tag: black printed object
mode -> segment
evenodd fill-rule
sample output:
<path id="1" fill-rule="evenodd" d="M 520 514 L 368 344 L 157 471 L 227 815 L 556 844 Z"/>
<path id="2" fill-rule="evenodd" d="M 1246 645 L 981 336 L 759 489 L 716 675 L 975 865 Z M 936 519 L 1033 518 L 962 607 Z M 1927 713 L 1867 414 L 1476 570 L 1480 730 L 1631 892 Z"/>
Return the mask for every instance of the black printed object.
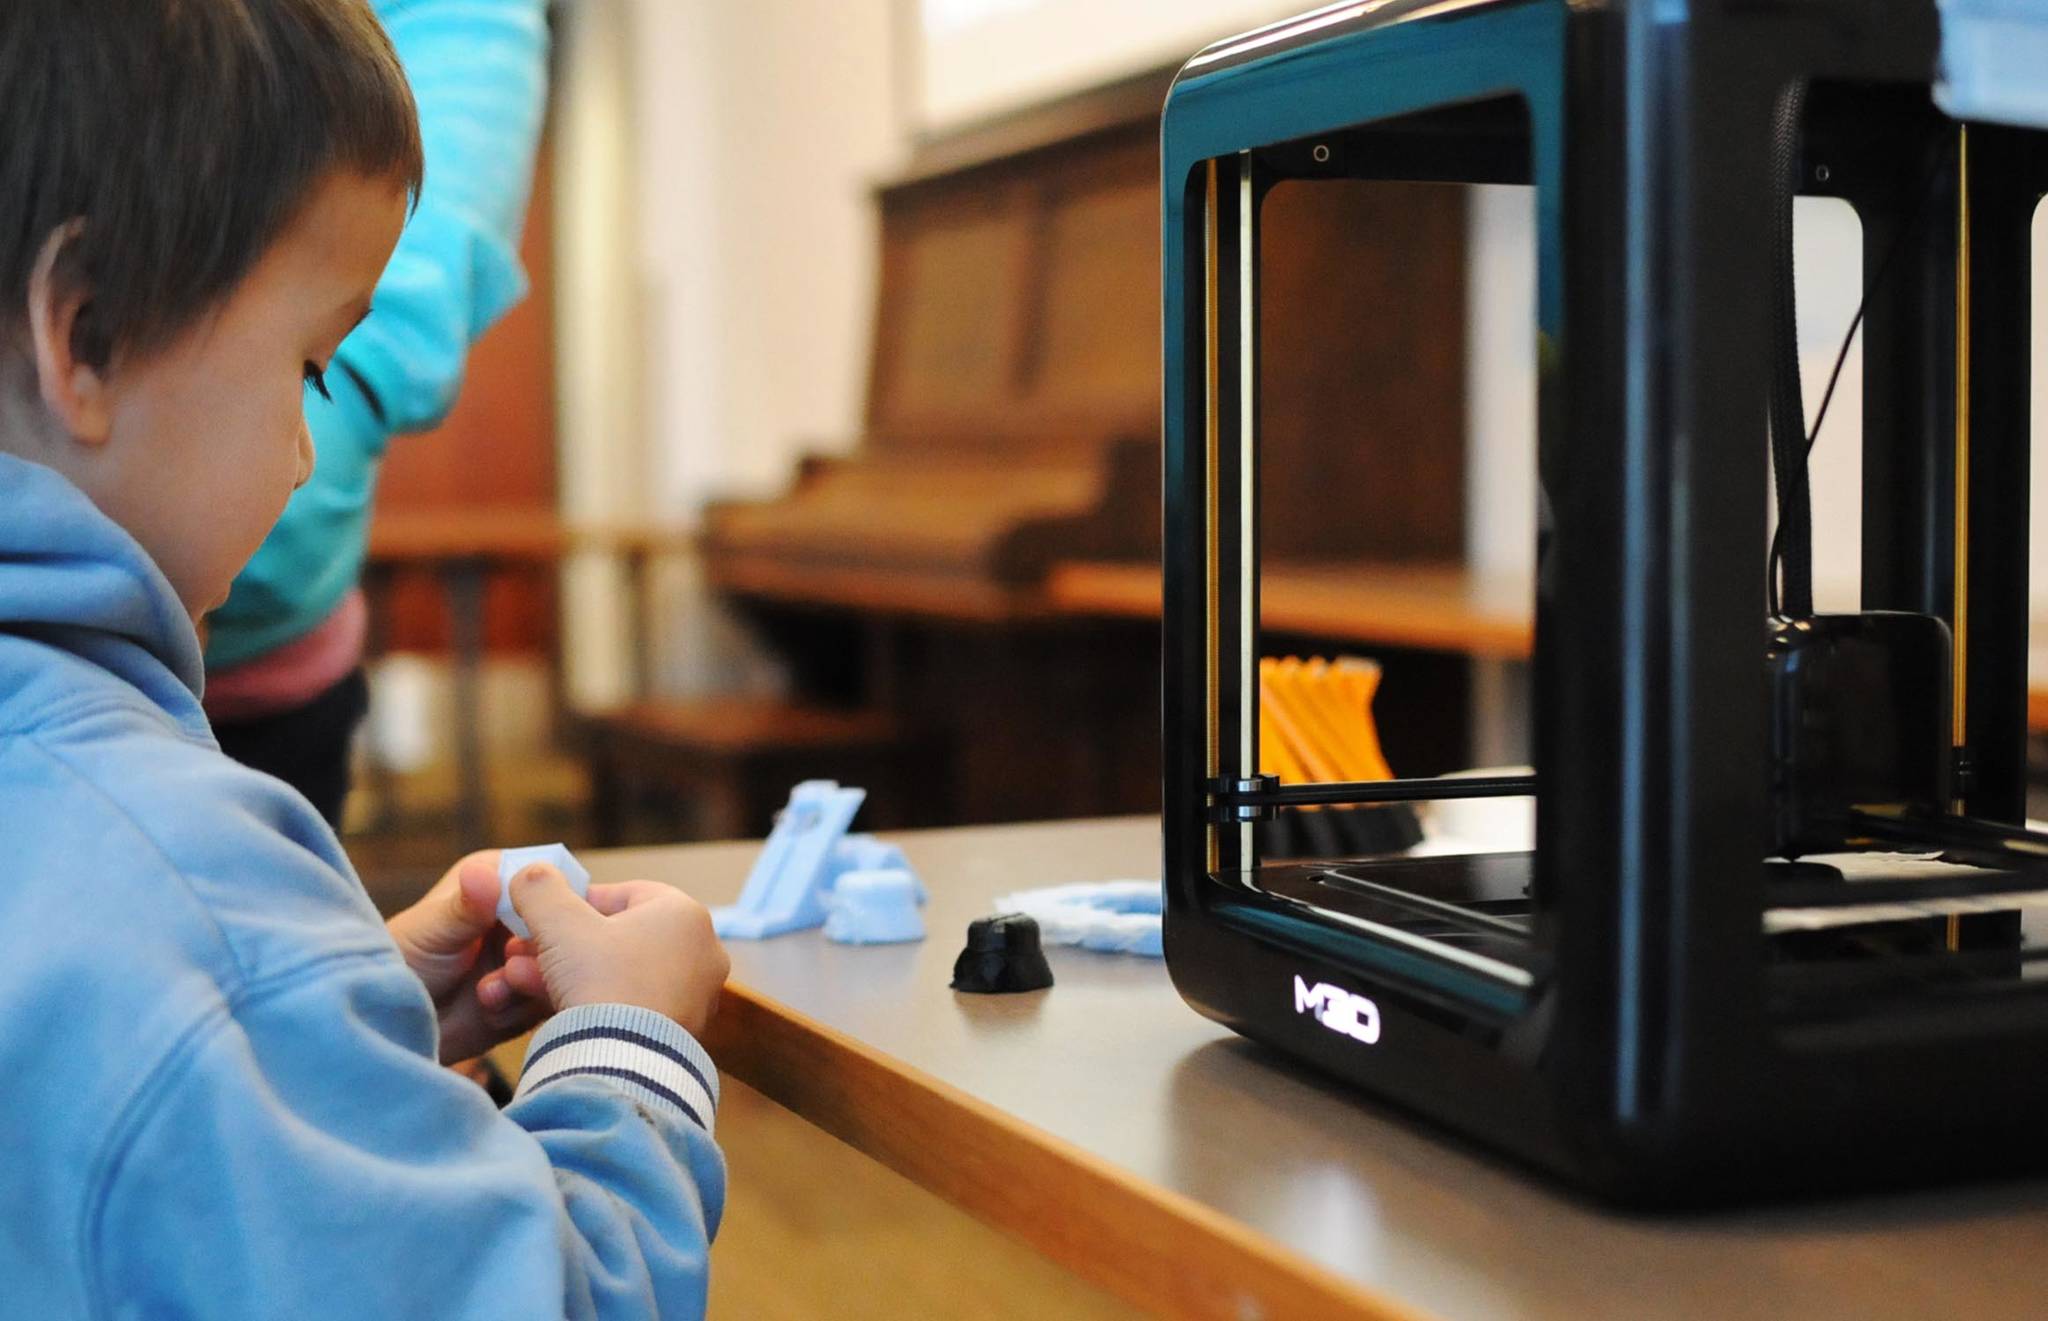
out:
<path id="1" fill-rule="evenodd" d="M 1042 949 L 1037 920 L 1019 912 L 978 919 L 968 927 L 966 947 L 956 959 L 951 988 L 960 991 L 980 993 L 1009 993 L 1043 989 L 1053 985 L 1053 976 Z"/>

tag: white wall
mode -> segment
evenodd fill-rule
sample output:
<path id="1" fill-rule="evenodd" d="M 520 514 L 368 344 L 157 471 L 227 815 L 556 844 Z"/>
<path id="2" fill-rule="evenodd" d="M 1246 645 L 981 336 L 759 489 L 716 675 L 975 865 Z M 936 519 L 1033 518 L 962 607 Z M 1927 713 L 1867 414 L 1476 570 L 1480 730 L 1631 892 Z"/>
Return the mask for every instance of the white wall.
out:
<path id="1" fill-rule="evenodd" d="M 1801 199 L 1795 206 L 1795 265 L 1799 303 L 1798 336 L 1803 396 L 1810 433 L 1844 337 L 1863 300 L 1863 251 L 1860 227 L 1849 204 L 1831 199 Z M 1851 348 L 1809 463 L 1814 547 L 1815 609 L 1852 611 L 1860 608 L 1862 336 L 1859 332 Z"/>
<path id="2" fill-rule="evenodd" d="M 1467 466 L 1467 559 L 1476 569 L 1505 578 L 1533 579 L 1535 508 L 1534 450 L 1536 429 L 1534 195 L 1528 188 L 1489 186 L 1474 189 L 1469 212 L 1467 306 L 1468 331 L 1466 368 L 1468 455 Z"/>
<path id="3" fill-rule="evenodd" d="M 876 252 L 869 186 L 901 162 L 906 138 L 896 107 L 892 0 L 580 0 L 566 10 L 558 200 L 564 499 L 571 515 L 688 519 L 708 495 L 771 488 L 806 441 L 843 442 L 857 428 L 863 396 Z"/>
<path id="4" fill-rule="evenodd" d="M 636 257 L 638 156 L 632 68 L 635 33 L 631 0 L 584 0 L 563 10 L 562 46 L 557 61 L 555 175 L 555 330 L 559 495 L 563 515 L 576 524 L 640 519 L 653 512 L 642 497 L 650 457 L 640 357 L 643 321 L 642 278 Z M 597 557 L 577 556 L 564 566 L 561 593 L 564 675 L 568 695 L 579 705 L 608 705 L 621 697 L 628 663 L 625 643 L 628 606 L 620 592 L 618 567 Z"/>
<path id="5" fill-rule="evenodd" d="M 558 212 L 560 424 L 563 511 L 575 521 L 693 523 L 707 498 L 773 494 L 801 452 L 847 445 L 857 433 L 864 397 L 876 245 L 869 186 L 898 165 L 905 151 L 893 0 L 581 0 L 566 9 Z M 588 556 L 565 573 L 566 668 L 571 699 L 586 707 L 617 701 L 626 687 L 625 602 L 615 567 Z M 716 681 L 710 638 L 727 637 L 685 565 L 662 581 L 664 634 L 684 644 L 664 657 L 684 688 Z"/>
<path id="6" fill-rule="evenodd" d="M 1469 232 L 1471 261 L 1468 288 L 1468 559 L 1475 567 L 1503 577 L 1528 580 L 1533 574 L 1535 405 L 1533 193 L 1527 188 L 1476 188 Z M 1796 234 L 1802 378 L 1809 422 L 1816 416 L 1837 352 L 1860 299 L 1860 232 L 1846 203 L 1803 198 L 1798 205 Z M 1812 462 L 1816 603 L 1823 609 L 1855 609 L 1860 528 L 1860 456 L 1861 336 L 1849 355 Z M 1755 437 L 1757 462 L 1764 464 L 1763 436 Z"/>
<path id="7" fill-rule="evenodd" d="M 906 135 L 895 110 L 895 34 L 890 0 L 637 0 L 637 62 L 641 254 L 648 281 L 647 357 L 655 513 L 688 517 L 710 493 L 768 494 L 781 486 L 793 457 L 804 448 L 845 445 L 856 433 L 864 397 L 877 238 L 869 188 L 902 160 Z"/>
<path id="8" fill-rule="evenodd" d="M 1526 577 L 1532 572 L 1534 488 L 1533 198 L 1526 189 L 1478 189 L 1472 214 L 1468 378 L 1468 557 L 1474 565 L 1503 576 Z M 1816 607 L 1825 610 L 1854 610 L 1859 604 L 1860 511 L 1863 363 L 1860 333 L 1849 354 L 1811 461 Z M 1863 294 L 1861 229 L 1846 202 L 1801 198 L 1796 214 L 1800 360 L 1809 427 L 1818 413 L 1830 373 Z M 2031 489 L 2034 533 L 2029 549 L 2034 614 L 2048 616 L 2048 215 L 2035 216 L 2033 450 Z M 1766 463 L 1761 433 L 1752 447 L 1759 465 Z"/>
<path id="9" fill-rule="evenodd" d="M 1038 0 L 902 0 L 917 7 L 921 22 L 914 113 L 920 128 L 942 128 L 994 114 L 1151 67 L 1183 59 L 1209 42 L 1312 7 L 1302 0 Z"/>

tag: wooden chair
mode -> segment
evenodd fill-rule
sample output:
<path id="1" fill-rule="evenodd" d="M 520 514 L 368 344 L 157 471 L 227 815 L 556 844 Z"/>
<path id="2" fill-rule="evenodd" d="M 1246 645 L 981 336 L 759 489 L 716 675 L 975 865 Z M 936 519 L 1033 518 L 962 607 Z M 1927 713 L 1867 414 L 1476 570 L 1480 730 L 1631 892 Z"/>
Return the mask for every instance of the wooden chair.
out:
<path id="1" fill-rule="evenodd" d="M 909 785 L 922 780 L 928 790 L 945 781 L 934 773 L 928 748 L 885 713 L 840 710 L 761 699 L 643 700 L 583 719 L 582 738 L 591 773 L 594 824 L 601 845 L 624 843 L 637 805 L 648 801 L 690 818 L 664 824 L 658 833 L 664 841 L 764 837 L 793 785 L 805 779 L 834 779 L 866 789 L 870 795 L 860 818 L 862 827 L 911 825 L 918 814 Z"/>

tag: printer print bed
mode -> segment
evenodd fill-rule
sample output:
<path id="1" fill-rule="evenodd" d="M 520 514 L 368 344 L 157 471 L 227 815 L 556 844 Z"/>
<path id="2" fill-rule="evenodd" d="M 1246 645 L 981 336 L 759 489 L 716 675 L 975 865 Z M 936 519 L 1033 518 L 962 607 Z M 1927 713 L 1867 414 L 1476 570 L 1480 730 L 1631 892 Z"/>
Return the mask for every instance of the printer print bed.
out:
<path id="1" fill-rule="evenodd" d="M 2048 977 L 2048 888 L 2041 873 L 1961 864 L 1931 855 L 1853 854 L 1808 860 L 1816 865 L 1769 863 L 1761 922 L 1774 1012 L 1793 1018 L 1826 1011 L 1828 1004 L 1850 998 L 1867 1008 L 1872 995 L 1978 990 Z M 1529 893 L 1534 854 L 1518 851 L 1439 855 L 1392 855 L 1311 863 L 1270 864 L 1239 880 L 1261 893 L 1326 914 L 1355 928 L 1365 923 L 1514 966 L 1540 985 L 1546 970 L 1543 952 L 1530 938 Z M 2024 940 L 2018 949 L 1950 950 L 1944 945 L 1949 914 L 1992 911 L 2024 913 Z"/>

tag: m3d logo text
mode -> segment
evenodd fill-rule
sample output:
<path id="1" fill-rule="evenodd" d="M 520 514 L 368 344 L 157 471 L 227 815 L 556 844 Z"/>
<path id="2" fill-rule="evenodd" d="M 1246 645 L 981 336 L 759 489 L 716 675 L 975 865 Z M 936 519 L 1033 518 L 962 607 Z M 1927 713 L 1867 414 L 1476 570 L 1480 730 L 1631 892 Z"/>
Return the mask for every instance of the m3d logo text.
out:
<path id="1" fill-rule="evenodd" d="M 1378 1043 L 1381 1032 L 1380 1014 L 1375 1001 L 1327 983 L 1320 983 L 1312 988 L 1297 974 L 1294 978 L 1294 1003 L 1296 1012 L 1310 1014 L 1325 1028 L 1368 1045 Z"/>

